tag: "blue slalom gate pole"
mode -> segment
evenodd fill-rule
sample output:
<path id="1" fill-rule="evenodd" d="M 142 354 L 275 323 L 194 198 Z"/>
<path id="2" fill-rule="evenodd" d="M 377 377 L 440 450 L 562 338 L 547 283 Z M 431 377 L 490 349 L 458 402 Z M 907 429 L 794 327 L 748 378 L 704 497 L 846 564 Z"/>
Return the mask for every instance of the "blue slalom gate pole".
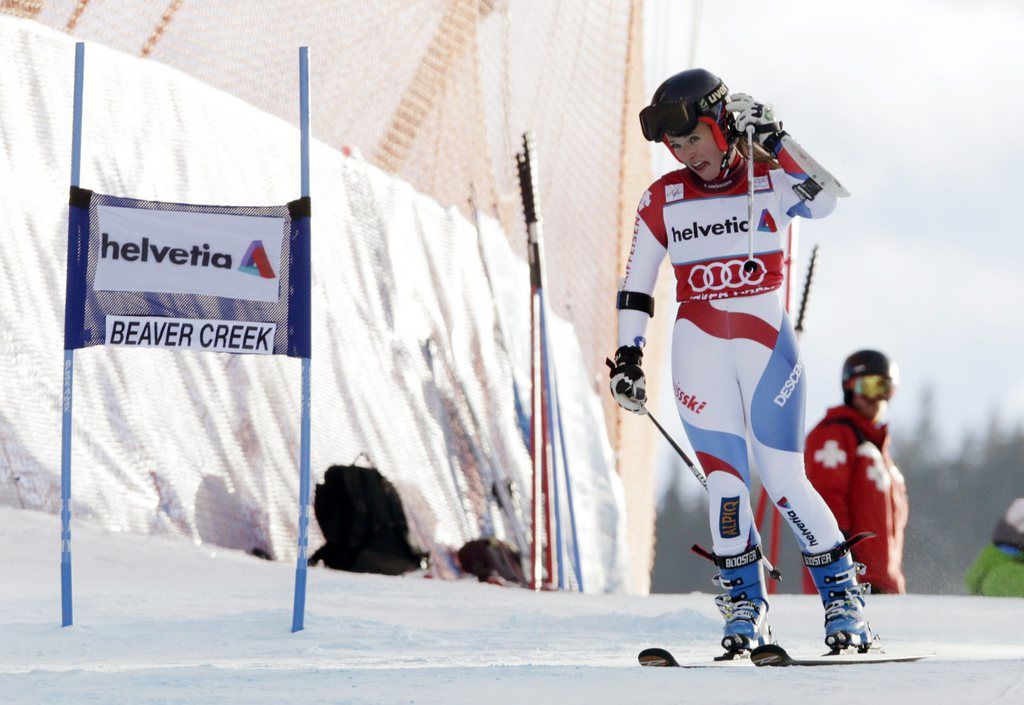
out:
<path id="1" fill-rule="evenodd" d="M 300 47 L 300 139 L 301 161 L 301 195 L 307 198 L 310 194 L 310 164 L 309 160 L 310 140 L 309 94 L 308 79 L 308 47 Z"/>
<path id="2" fill-rule="evenodd" d="M 302 358 L 302 409 L 300 465 L 300 501 L 298 550 L 294 597 L 292 633 L 300 631 L 304 628 L 304 616 L 306 589 L 310 483 L 310 358 Z"/>
<path id="3" fill-rule="evenodd" d="M 560 403 L 556 402 L 555 410 L 557 417 L 557 424 L 561 449 L 563 468 L 565 474 L 566 494 L 570 518 L 570 528 L 573 544 L 574 569 L 579 592 L 584 592 L 584 588 L 579 543 L 579 534 L 577 530 L 574 501 L 572 490 L 571 474 L 569 468 L 565 443 L 565 435 L 561 412 Z M 557 391 L 557 376 L 552 368 L 553 381 L 552 385 Z"/>
<path id="4" fill-rule="evenodd" d="M 72 575 L 70 519 L 71 515 L 71 450 L 74 350 L 65 347 L 63 365 L 61 459 L 61 506 L 60 511 L 61 533 L 61 598 L 62 628 L 73 625 Z M 84 42 L 76 42 L 75 49 L 72 156 L 71 165 L 71 185 L 77 188 L 80 184 L 81 148 L 83 113 L 84 71 Z M 69 263 L 72 256 L 70 249 L 73 225 L 69 216 Z"/>
<path id="5" fill-rule="evenodd" d="M 543 375 L 542 381 L 545 392 L 547 411 L 547 424 L 548 436 L 555 444 L 554 421 L 554 411 L 556 407 L 553 386 L 551 382 L 551 372 L 547 330 L 546 302 L 543 287 L 538 290 L 540 301 L 541 352 Z M 561 506 L 557 466 L 557 457 L 552 449 L 550 470 L 552 480 L 555 533 L 555 549 L 557 558 L 558 586 L 560 590 L 565 588 L 564 554 L 564 541 L 562 531 Z"/>
<path id="6" fill-rule="evenodd" d="M 549 413 L 549 432 L 551 439 L 555 438 L 554 430 L 550 425 L 557 422 L 558 438 L 562 467 L 565 476 L 566 496 L 569 512 L 571 533 L 573 545 L 574 571 L 579 592 L 584 591 L 573 495 L 567 454 L 566 441 L 559 398 L 556 365 L 548 347 L 547 314 L 545 299 L 541 289 L 541 317 L 542 347 L 546 377 L 544 382 L 548 388 L 548 400 L 553 413 Z M 563 543 L 558 498 L 557 468 L 553 467 L 556 504 L 557 543 L 559 550 L 559 588 L 564 587 L 564 569 L 562 565 Z"/>
<path id="7" fill-rule="evenodd" d="M 77 42 L 75 46 L 75 69 L 73 115 L 72 169 L 71 174 L 71 185 L 80 187 L 81 144 L 84 85 L 84 53 L 85 47 L 83 42 Z"/>
<path id="8" fill-rule="evenodd" d="M 554 405 L 562 458 L 563 471 L 565 475 L 566 497 L 569 511 L 570 523 L 570 529 L 573 545 L 574 571 L 579 592 L 584 592 L 584 588 L 579 545 L 579 534 L 577 530 L 574 501 L 570 469 L 568 463 L 564 428 L 558 391 L 558 379 L 555 365 L 552 359 L 551 367 L 552 385 L 555 400 Z"/>
<path id="9" fill-rule="evenodd" d="M 292 632 L 301 631 L 304 627 L 304 615 L 306 591 L 308 535 L 310 499 L 310 403 L 311 396 L 310 383 L 310 357 L 302 357 L 300 462 L 299 521 L 298 552 L 296 567 Z M 299 47 L 300 79 L 300 117 L 301 187 L 303 197 L 310 197 L 309 158 L 309 128 L 308 47 Z"/>
<path id="10" fill-rule="evenodd" d="M 62 438 L 61 455 L 61 507 L 60 511 L 61 531 L 61 622 L 63 628 L 73 625 L 72 577 L 70 518 L 71 514 L 70 507 L 72 403 L 73 371 L 73 350 L 65 350 L 63 368 Z"/>

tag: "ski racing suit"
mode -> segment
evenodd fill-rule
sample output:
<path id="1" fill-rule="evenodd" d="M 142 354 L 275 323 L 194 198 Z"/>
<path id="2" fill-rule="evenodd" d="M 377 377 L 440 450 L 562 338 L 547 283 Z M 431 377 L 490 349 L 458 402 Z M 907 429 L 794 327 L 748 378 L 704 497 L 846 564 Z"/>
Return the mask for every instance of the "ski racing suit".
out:
<path id="1" fill-rule="evenodd" d="M 748 253 L 747 188 L 746 162 L 741 158 L 719 180 L 706 183 L 685 169 L 668 173 L 651 185 L 640 200 L 623 290 L 652 295 L 661 259 L 668 253 L 676 276 L 679 306 L 672 337 L 672 380 L 677 409 L 687 435 L 708 478 L 710 521 L 715 556 L 737 556 L 761 544 L 750 508 L 748 446 L 767 492 L 788 523 L 806 555 L 827 551 L 845 539 L 829 509 L 805 475 L 803 459 L 805 380 L 795 336 L 779 292 L 783 279 L 783 238 L 793 217 L 825 217 L 835 208 L 836 198 L 823 191 L 807 202 L 792 189 L 802 177 L 762 163 L 755 164 L 753 252 L 760 268 L 754 273 L 743 272 Z M 619 346 L 642 346 L 649 316 L 641 310 L 619 310 Z"/>

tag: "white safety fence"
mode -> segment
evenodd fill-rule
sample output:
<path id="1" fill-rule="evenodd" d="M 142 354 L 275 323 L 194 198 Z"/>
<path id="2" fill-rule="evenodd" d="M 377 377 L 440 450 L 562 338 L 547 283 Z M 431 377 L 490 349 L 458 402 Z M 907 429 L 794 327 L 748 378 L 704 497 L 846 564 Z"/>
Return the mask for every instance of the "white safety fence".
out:
<path id="1" fill-rule="evenodd" d="M 313 250 L 312 465 L 315 482 L 330 464 L 350 462 L 363 451 L 399 489 L 416 539 L 437 558 L 471 539 L 491 534 L 512 542 L 529 524 L 530 466 L 515 396 L 529 408 L 528 274 L 495 221 L 481 217 L 478 226 L 363 161 L 314 142 L 312 153 Z M 290 359 L 96 347 L 76 354 L 73 441 L 73 515 L 126 531 L 179 534 L 191 539 L 294 559 L 298 487 L 299 363 Z M 74 39 L 33 23 L 0 14 L 0 496 L 0 503 L 53 512 L 59 509 L 60 399 Z M 82 186 L 104 193 L 183 202 L 243 205 L 279 205 L 299 196 L 299 132 L 279 119 L 168 67 L 89 44 L 86 56 Z M 558 319 L 551 327 L 568 445 L 586 588 L 591 591 L 628 589 L 624 501 L 593 380 L 588 378 L 572 324 Z M 504 511 L 493 498 L 493 483 L 510 480 L 518 503 Z M 313 134 L 332 116 L 313 114 Z M 321 540 L 314 521 L 310 549 Z"/>

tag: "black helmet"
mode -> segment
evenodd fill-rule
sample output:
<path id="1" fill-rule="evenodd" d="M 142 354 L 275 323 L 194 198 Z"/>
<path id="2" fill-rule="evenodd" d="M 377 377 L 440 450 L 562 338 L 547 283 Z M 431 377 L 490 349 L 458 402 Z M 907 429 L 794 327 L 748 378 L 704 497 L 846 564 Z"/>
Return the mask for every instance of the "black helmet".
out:
<path id="1" fill-rule="evenodd" d="M 881 352 L 873 350 L 860 350 L 850 355 L 844 363 L 842 371 L 842 380 L 844 384 L 854 377 L 865 375 L 881 375 L 887 377 L 895 383 L 899 383 L 899 374 L 898 365 Z"/>
<path id="2" fill-rule="evenodd" d="M 681 72 L 665 80 L 656 90 L 649 105 L 640 112 L 640 122 L 644 137 L 649 141 L 662 142 L 666 134 L 685 135 L 692 131 L 702 118 L 711 125 L 718 145 L 724 152 L 734 137 L 733 120 L 731 113 L 724 108 L 729 89 L 717 76 L 703 69 L 696 68 Z"/>
<path id="3" fill-rule="evenodd" d="M 871 399 L 891 399 L 899 382 L 899 370 L 897 364 L 882 353 L 874 350 L 861 350 L 850 355 L 844 363 L 842 371 L 842 387 L 845 405 L 850 405 L 855 394 Z"/>

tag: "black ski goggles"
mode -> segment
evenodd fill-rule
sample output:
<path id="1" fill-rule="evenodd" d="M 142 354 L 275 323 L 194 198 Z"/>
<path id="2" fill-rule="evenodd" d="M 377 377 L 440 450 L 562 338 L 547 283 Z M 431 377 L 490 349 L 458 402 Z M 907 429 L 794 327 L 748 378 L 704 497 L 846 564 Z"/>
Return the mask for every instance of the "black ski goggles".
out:
<path id="1" fill-rule="evenodd" d="M 720 82 L 713 91 L 698 99 L 692 106 L 682 99 L 675 101 L 657 102 L 642 109 L 639 115 L 643 135 L 648 141 L 657 142 L 662 141 L 666 133 L 674 135 L 686 135 L 695 129 L 702 113 L 710 115 L 714 112 L 712 107 L 728 95 L 728 87 Z"/>
<path id="2" fill-rule="evenodd" d="M 639 115 L 642 131 L 646 140 L 653 142 L 661 142 L 665 134 L 682 135 L 688 134 L 696 127 L 698 120 L 698 115 L 690 110 L 686 103 L 682 101 L 667 103 L 660 103 L 648 106 L 641 110 Z"/>

